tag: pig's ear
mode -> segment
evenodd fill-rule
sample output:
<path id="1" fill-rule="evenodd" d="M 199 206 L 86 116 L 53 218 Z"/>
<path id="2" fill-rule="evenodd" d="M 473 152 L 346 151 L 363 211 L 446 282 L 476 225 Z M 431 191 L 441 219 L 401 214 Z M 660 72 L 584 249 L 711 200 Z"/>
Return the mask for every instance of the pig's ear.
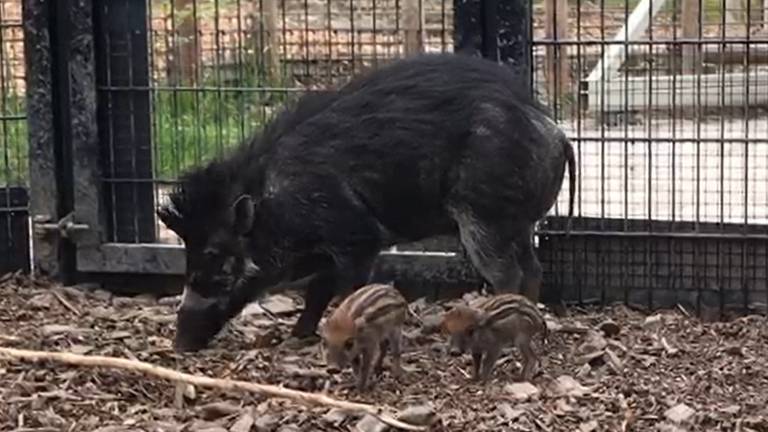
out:
<path id="1" fill-rule="evenodd" d="M 174 206 L 173 204 L 167 204 L 158 208 L 156 212 L 159 218 L 169 229 L 173 231 L 177 234 L 181 236 L 182 235 L 183 217 Z"/>
<path id="2" fill-rule="evenodd" d="M 234 214 L 233 225 L 234 230 L 239 234 L 244 234 L 250 231 L 252 227 L 254 219 L 254 214 L 255 212 L 253 198 L 249 195 L 245 194 L 240 196 L 234 203 L 232 207 L 233 213 Z"/>

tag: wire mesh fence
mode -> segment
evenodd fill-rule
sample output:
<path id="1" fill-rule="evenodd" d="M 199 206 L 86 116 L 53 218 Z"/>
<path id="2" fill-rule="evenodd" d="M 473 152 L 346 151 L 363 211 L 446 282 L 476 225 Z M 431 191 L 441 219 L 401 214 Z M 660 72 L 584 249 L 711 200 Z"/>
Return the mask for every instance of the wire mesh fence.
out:
<path id="1" fill-rule="evenodd" d="M 765 222 L 768 199 L 768 146 L 764 145 L 768 122 L 760 118 L 760 102 L 768 98 L 768 83 L 763 72 L 768 52 L 761 7 L 754 1 L 748 9 L 716 1 L 635 1 L 569 2 L 551 0 L 533 2 L 535 84 L 543 99 L 553 108 L 578 149 L 580 173 L 577 214 L 587 217 L 753 224 Z M 179 0 L 150 2 L 148 13 L 151 18 L 150 47 L 153 179 L 162 183 L 247 137 L 252 130 L 261 126 L 279 104 L 303 91 L 341 83 L 359 70 L 404 54 L 404 35 L 414 20 L 406 14 L 421 11 L 425 51 L 451 51 L 452 43 L 453 3 L 446 0 L 419 1 L 408 11 L 407 1 L 231 1 Z M 692 8 L 698 25 L 685 29 L 683 18 Z M 634 23 L 646 19 L 642 30 Z M 565 191 L 559 203 L 568 202 Z"/>
<path id="2" fill-rule="evenodd" d="M 563 296 L 587 301 L 621 300 L 650 307 L 682 303 L 702 311 L 710 307 L 722 312 L 725 304 L 743 310 L 764 309 L 768 298 L 766 280 L 767 253 L 764 246 L 768 229 L 768 77 L 766 11 L 762 2 L 690 0 L 601 2 L 548 0 L 535 8 L 536 34 L 534 41 L 536 86 L 574 142 L 578 160 L 579 180 L 574 238 L 569 241 L 558 235 L 564 226 L 558 219 L 544 225 L 544 231 L 555 234 L 542 240 L 548 280 L 570 292 Z M 569 195 L 562 193 L 559 204 L 561 210 Z"/>
<path id="3" fill-rule="evenodd" d="M 452 51 L 453 3 L 449 0 L 303 0 L 271 1 L 158 0 L 146 3 L 147 43 L 128 38 L 116 28 L 104 28 L 102 44 L 107 58 L 116 64 L 103 65 L 99 83 L 99 97 L 105 101 L 104 120 L 112 130 L 101 135 L 108 144 L 105 181 L 111 206 L 111 239 L 125 242 L 159 241 L 179 242 L 157 224 L 150 228 L 129 206 L 134 207 L 151 194 L 160 202 L 177 176 L 186 169 L 208 160 L 247 138 L 254 130 L 260 128 L 283 103 L 303 92 L 340 84 L 356 73 L 385 61 L 405 55 L 414 34 L 419 40 L 419 52 Z M 151 172 L 139 172 L 135 159 L 151 158 Z M 140 128 L 146 121 L 152 136 L 143 137 Z M 149 82 L 139 82 L 141 78 L 135 75 L 147 70 Z M 142 119 L 144 107 L 152 114 Z M 122 98 L 135 97 L 132 102 L 118 101 Z M 132 229 L 122 232 L 122 227 L 132 225 Z M 119 8 L 108 3 L 103 8 Z M 131 124 L 117 125 L 115 121 Z"/>
<path id="4" fill-rule="evenodd" d="M 28 157 L 24 92 L 24 73 L 23 40 L 20 1 L 2 0 L 0 4 L 0 272 L 28 268 L 27 261 L 28 244 L 27 229 L 28 193 L 26 188 L 29 182 L 27 165 Z"/>
<path id="5" fill-rule="evenodd" d="M 577 214 L 587 217 L 662 220 L 673 222 L 665 230 L 677 230 L 675 222 L 730 223 L 765 227 L 768 204 L 768 148 L 767 144 L 768 120 L 764 110 L 768 102 L 768 61 L 768 34 L 761 19 L 757 19 L 757 1 L 752 4 L 754 15 L 746 10 L 729 11 L 723 2 L 700 1 L 606 2 L 602 10 L 586 0 L 569 3 L 553 0 L 535 12 L 541 30 L 534 42 L 537 55 L 536 82 L 576 145 L 581 171 Z M 567 12 L 547 12 L 545 8 L 567 7 Z M 685 19 L 694 20 L 694 28 L 688 28 Z M 566 22 L 554 23 L 557 15 Z"/>

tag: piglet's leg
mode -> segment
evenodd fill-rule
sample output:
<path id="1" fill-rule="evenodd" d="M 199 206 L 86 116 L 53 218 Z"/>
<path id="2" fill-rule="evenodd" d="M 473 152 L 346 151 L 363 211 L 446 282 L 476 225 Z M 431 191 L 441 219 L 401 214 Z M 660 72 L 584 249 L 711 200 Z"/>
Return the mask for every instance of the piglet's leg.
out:
<path id="1" fill-rule="evenodd" d="M 493 346 L 486 351 L 483 359 L 481 368 L 480 373 L 480 380 L 484 382 L 488 380 L 502 351 L 499 346 Z"/>
<path id="2" fill-rule="evenodd" d="M 385 339 L 380 345 L 379 355 L 375 362 L 374 374 L 378 376 L 383 372 L 383 360 L 386 354 L 388 349 L 388 345 Z"/>
<path id="3" fill-rule="evenodd" d="M 473 370 L 473 374 L 472 379 L 475 381 L 479 381 L 480 377 L 480 370 L 482 362 L 483 352 L 479 350 L 473 350 L 472 352 Z"/>
<path id="4" fill-rule="evenodd" d="M 523 367 L 521 377 L 523 381 L 531 381 L 535 373 L 537 357 L 531 346 L 530 338 L 526 336 L 518 336 L 515 342 L 516 347 L 519 349 L 523 358 Z"/>
<path id="5" fill-rule="evenodd" d="M 403 372 L 401 364 L 402 340 L 402 332 L 400 328 L 396 328 L 398 329 L 393 330 L 390 340 L 392 355 L 392 367 L 391 372 L 392 376 L 396 378 L 402 376 Z"/>
<path id="6" fill-rule="evenodd" d="M 375 359 L 380 355 L 380 348 L 379 344 L 373 344 L 363 349 L 361 358 L 360 373 L 358 377 L 358 391 L 363 392 L 368 389 L 370 377 Z"/>

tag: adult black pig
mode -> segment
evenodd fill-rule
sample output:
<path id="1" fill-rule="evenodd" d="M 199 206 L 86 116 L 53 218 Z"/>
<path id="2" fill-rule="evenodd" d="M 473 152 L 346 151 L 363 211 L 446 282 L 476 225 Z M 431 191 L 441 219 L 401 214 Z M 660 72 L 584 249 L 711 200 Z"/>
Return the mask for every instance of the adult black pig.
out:
<path id="1" fill-rule="evenodd" d="M 202 349 L 228 321 L 265 290 L 282 282 L 307 278 L 305 308 L 293 330 L 294 337 L 312 336 L 331 298 L 367 283 L 375 258 L 382 248 L 404 241 L 415 241 L 437 235 L 457 233 L 475 267 L 497 291 L 521 292 L 536 301 L 543 273 L 532 246 L 532 227 L 553 206 L 561 188 L 567 162 L 569 168 L 572 214 L 575 179 L 573 149 L 561 131 L 508 69 L 493 62 L 469 56 L 445 54 L 420 56 L 396 61 L 353 80 L 337 92 L 311 96 L 284 112 L 259 138 L 235 151 L 231 156 L 185 174 L 159 214 L 164 223 L 181 237 L 186 245 L 188 282 L 178 314 L 175 348 L 181 352 Z"/>

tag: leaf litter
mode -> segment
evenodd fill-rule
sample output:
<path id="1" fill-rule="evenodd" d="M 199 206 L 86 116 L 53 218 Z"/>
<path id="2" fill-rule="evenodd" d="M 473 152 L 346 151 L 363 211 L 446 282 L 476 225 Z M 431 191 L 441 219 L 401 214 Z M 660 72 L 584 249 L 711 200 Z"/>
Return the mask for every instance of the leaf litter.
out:
<path id="1" fill-rule="evenodd" d="M 569 318 L 546 317 L 553 331 L 547 344 L 536 343 L 541 357 L 540 373 L 528 384 L 517 382 L 521 360 L 514 348 L 507 349 L 490 382 L 483 386 L 470 381 L 471 361 L 468 355 L 455 358 L 445 354 L 445 341 L 434 328 L 435 305 L 420 301 L 410 304 L 414 315 L 405 333 L 404 374 L 397 382 L 386 370 L 370 393 L 359 395 L 348 385 L 352 380 L 349 370 L 340 376 L 327 375 L 319 344 L 306 347 L 283 345 L 301 308 L 285 294 L 261 302 L 279 310 L 280 321 L 255 308 L 232 321 L 206 351 L 178 354 L 172 350 L 176 302 L 168 299 L 114 297 L 105 291 L 67 287 L 14 275 L 0 282 L 0 346 L 132 358 L 190 373 L 279 385 L 306 391 L 325 392 L 337 398 L 388 406 L 431 419 L 434 431 L 678 431 L 711 430 L 768 431 L 768 320 L 761 316 L 747 316 L 727 322 L 704 323 L 677 310 L 657 312 L 650 316 L 621 306 L 573 311 Z M 35 364 L 0 360 L 0 431 L 87 431 L 110 432 L 145 431 L 207 432 L 392 430 L 376 421 L 329 408 L 299 406 L 286 401 L 179 385 L 118 370 L 79 368 L 55 364 Z"/>

